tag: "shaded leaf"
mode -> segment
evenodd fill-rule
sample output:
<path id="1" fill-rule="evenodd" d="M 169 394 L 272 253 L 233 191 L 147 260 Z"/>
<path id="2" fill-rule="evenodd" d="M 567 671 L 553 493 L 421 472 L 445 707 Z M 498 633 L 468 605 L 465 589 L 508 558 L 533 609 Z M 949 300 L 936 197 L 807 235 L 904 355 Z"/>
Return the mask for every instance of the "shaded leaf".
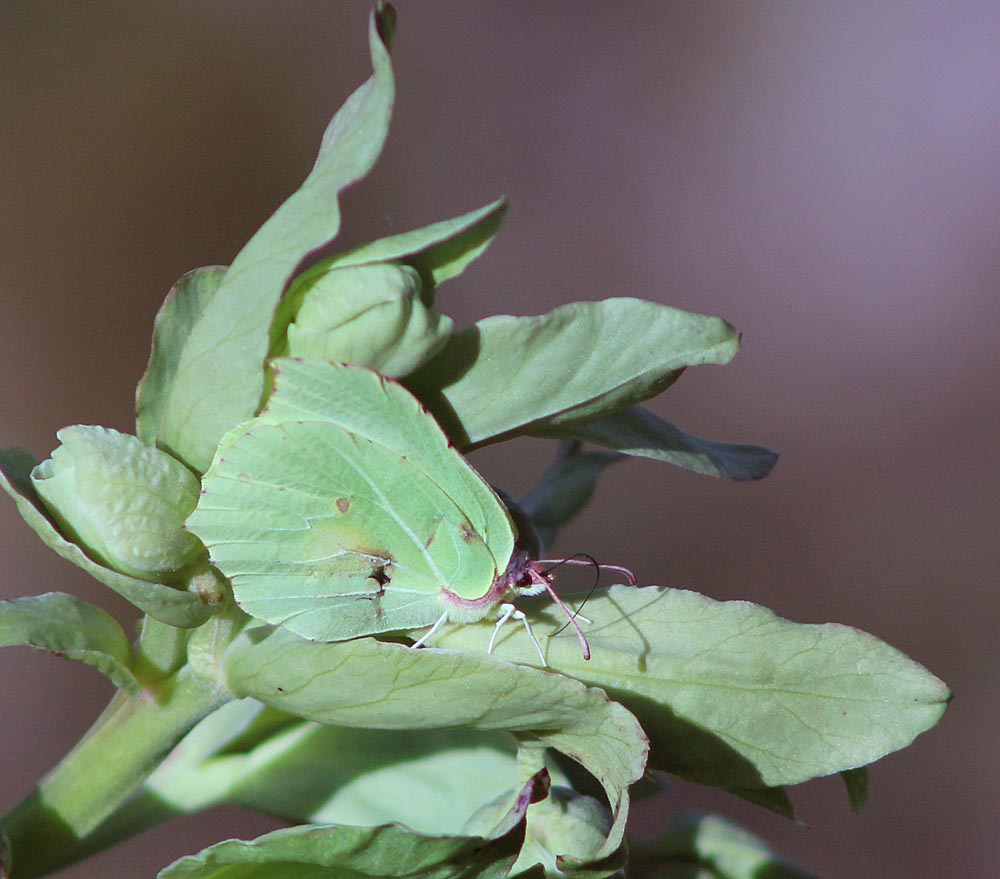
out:
<path id="1" fill-rule="evenodd" d="M 486 803 L 514 790 L 518 780 L 515 739 L 506 733 L 465 730 L 365 730 L 323 725 L 288 716 L 289 721 L 247 748 L 233 747 L 202 756 L 183 742 L 144 786 L 144 792 L 171 806 L 174 814 L 188 813 L 227 802 L 301 822 L 373 825 L 396 822 L 425 833 L 465 833 L 468 818 Z"/>
<path id="2" fill-rule="evenodd" d="M 117 622 L 101 609 L 72 596 L 60 592 L 0 601 L 0 646 L 27 646 L 49 651 L 92 666 L 109 678 L 115 686 L 131 694 L 137 693 L 141 687 L 131 671 L 132 653 L 129 640 Z"/>
<path id="3" fill-rule="evenodd" d="M 786 818 L 795 819 L 795 810 L 786 788 L 782 787 L 764 787 L 753 789 L 730 787 L 729 792 L 753 804 Z"/>
<path id="4" fill-rule="evenodd" d="M 462 728 L 511 731 L 523 742 L 555 748 L 583 765 L 603 786 L 616 819 L 600 856 L 614 852 L 620 845 L 628 810 L 628 786 L 643 774 L 647 740 L 632 715 L 598 691 L 564 676 L 505 662 L 494 656 L 424 649 L 417 650 L 368 638 L 327 644 L 306 641 L 286 630 L 258 627 L 242 632 L 224 655 L 224 667 L 230 689 L 239 696 L 250 696 L 286 712 L 333 725 L 386 729 L 433 729 Z"/>
<path id="5" fill-rule="evenodd" d="M 86 555 L 80 547 L 65 538 L 52 521 L 37 495 L 30 479 L 30 473 L 37 463 L 36 459 L 28 453 L 17 449 L 0 449 L 0 484 L 14 500 L 22 517 L 43 542 L 61 556 L 84 570 L 94 578 L 120 595 L 141 611 L 166 624 L 183 628 L 195 627 L 206 621 L 213 611 L 196 595 L 161 584 L 126 576 L 101 565 Z"/>
<path id="6" fill-rule="evenodd" d="M 638 299 L 621 298 L 568 304 L 538 317 L 495 316 L 479 321 L 472 327 L 454 334 L 442 351 L 409 379 L 408 384 L 435 415 L 458 446 L 472 447 L 516 435 L 597 419 L 666 390 L 688 365 L 728 362 L 738 352 L 738 331 L 721 319 L 692 314 Z"/>
<path id="7" fill-rule="evenodd" d="M 535 435 L 547 437 L 567 437 L 603 446 L 625 454 L 660 460 L 706 475 L 723 477 L 737 481 L 757 480 L 768 475 L 777 461 L 777 454 L 761 446 L 720 442 L 700 438 L 687 433 L 641 406 L 633 406 L 603 418 L 585 423 L 552 427 L 534 431 Z"/>
<path id="8" fill-rule="evenodd" d="M 522 791 L 506 820 L 488 838 L 453 836 L 424 836 L 395 824 L 370 828 L 335 825 L 303 826 L 274 831 L 251 841 L 229 840 L 210 847 L 195 855 L 180 859 L 159 873 L 159 879 L 308 879 L 319 879 L 335 875 L 363 879 L 367 877 L 419 877 L 423 879 L 474 879 L 501 879 L 509 872 L 523 841 L 528 804 L 543 793 L 544 778 L 533 777 Z"/>
<path id="9" fill-rule="evenodd" d="M 192 729 L 130 800 L 86 839 L 96 852 L 168 819 L 230 802 L 297 822 L 373 825 L 396 822 L 419 832 L 473 835 L 488 833 L 508 809 L 515 796 L 519 777 L 514 738 L 509 733 L 467 730 L 378 730 L 329 727 L 271 709 L 250 698 L 227 703 Z M 547 768 L 555 784 L 567 784 L 564 775 L 552 764 Z M 483 810 L 484 800 L 501 801 L 498 809 Z"/>
<path id="10" fill-rule="evenodd" d="M 592 595 L 584 611 L 593 624 L 585 627 L 593 658 L 585 663 L 570 631 L 545 643 L 547 661 L 554 668 L 601 688 L 636 714 L 651 740 L 651 766 L 716 786 L 751 790 L 788 785 L 867 764 L 905 746 L 938 721 L 950 696 L 945 685 L 922 666 L 865 632 L 839 624 L 798 624 L 781 618 L 765 608 L 745 601 L 720 602 L 685 590 L 615 586 Z M 496 653 L 526 663 L 538 663 L 532 645 L 519 629 L 511 626 L 498 637 Z M 484 642 L 485 625 L 452 626 L 433 641 L 436 646 L 474 650 Z M 565 619 L 549 605 L 531 616 L 539 635 L 564 626 Z"/>
<path id="11" fill-rule="evenodd" d="M 395 87 L 388 52 L 394 16 L 389 6 L 380 6 L 371 16 L 369 39 L 374 73 L 343 105 L 325 131 L 315 165 L 301 187 L 270 217 L 237 256 L 188 333 L 168 390 L 158 404 L 157 443 L 200 473 L 208 467 L 220 437 L 231 428 L 251 417 L 260 405 L 264 387 L 264 362 L 268 351 L 270 324 L 284 288 L 305 257 L 337 236 L 340 220 L 337 202 L 339 192 L 368 173 L 382 148 L 387 131 Z"/>
<path id="12" fill-rule="evenodd" d="M 635 843 L 631 846 L 630 875 L 640 879 L 687 879 L 692 876 L 710 879 L 812 879 L 815 878 L 778 856 L 760 839 L 734 824 L 718 816 L 693 814 L 680 817 L 662 838 L 652 843 Z"/>
<path id="13" fill-rule="evenodd" d="M 162 423 L 165 408 L 171 396 L 178 367 L 185 359 L 185 351 L 190 341 L 191 334 L 218 288 L 227 270 L 220 265 L 195 269 L 182 276 L 170 291 L 155 318 L 150 356 L 146 370 L 136 389 L 136 435 L 147 444 L 154 446 L 161 431 L 167 434 L 177 432 L 180 428 L 164 427 Z"/>
<path id="14" fill-rule="evenodd" d="M 606 857 L 595 860 L 595 855 L 600 852 L 611 826 L 612 817 L 604 805 L 593 798 L 564 787 L 553 787 L 548 797 L 532 806 L 529 811 L 527 832 L 524 846 L 514 867 L 514 872 L 519 872 L 537 863 L 543 864 L 548 875 L 571 875 L 580 879 L 597 879 L 619 873 L 628 861 L 626 845 Z"/>
<path id="15" fill-rule="evenodd" d="M 597 479 L 606 467 L 623 458 L 621 454 L 605 452 L 580 452 L 574 443 L 564 446 L 554 462 L 542 475 L 539 481 L 519 502 L 520 507 L 538 530 L 539 536 L 543 544 L 550 545 L 554 540 L 557 530 L 582 510 L 592 495 Z"/>
<path id="16" fill-rule="evenodd" d="M 845 785 L 851 810 L 856 813 L 862 812 L 867 803 L 869 788 L 869 779 L 867 769 L 863 767 L 841 771 L 841 777 Z"/>

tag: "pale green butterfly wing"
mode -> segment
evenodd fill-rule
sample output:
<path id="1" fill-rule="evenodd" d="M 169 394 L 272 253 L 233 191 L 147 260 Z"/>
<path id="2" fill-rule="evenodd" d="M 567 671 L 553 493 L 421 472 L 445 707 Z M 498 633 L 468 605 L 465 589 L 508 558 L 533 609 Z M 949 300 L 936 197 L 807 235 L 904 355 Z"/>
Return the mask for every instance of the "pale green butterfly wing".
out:
<path id="1" fill-rule="evenodd" d="M 295 358 L 281 358 L 272 362 L 276 387 L 259 419 L 271 423 L 314 420 L 328 421 L 357 436 L 365 437 L 405 458 L 439 486 L 465 515 L 472 527 L 489 545 L 502 571 L 513 550 L 514 537 L 510 515 L 492 490 L 457 451 L 421 402 L 400 384 L 368 369 L 323 361 Z M 459 590 L 452 589 L 465 598 L 480 597 Z"/>
<path id="2" fill-rule="evenodd" d="M 481 598 L 505 569 L 514 548 L 514 530 L 505 508 L 490 488 L 450 445 L 435 421 L 404 388 L 366 369 L 317 361 L 282 360 L 277 363 L 275 386 L 268 407 L 262 414 L 226 435 L 204 480 L 202 497 L 186 526 L 208 545 L 213 563 L 232 581 L 236 601 L 252 616 L 313 639 L 329 641 L 430 625 L 442 614 L 441 588 L 468 599 Z"/>

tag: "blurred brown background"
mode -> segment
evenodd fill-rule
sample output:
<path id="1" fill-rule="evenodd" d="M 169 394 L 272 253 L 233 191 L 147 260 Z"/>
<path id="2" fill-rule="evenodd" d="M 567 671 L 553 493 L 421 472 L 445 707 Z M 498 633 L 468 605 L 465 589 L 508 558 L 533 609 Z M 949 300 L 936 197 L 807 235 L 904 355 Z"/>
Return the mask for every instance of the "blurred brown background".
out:
<path id="1" fill-rule="evenodd" d="M 346 197 L 344 240 L 355 242 L 452 216 L 506 194 L 513 205 L 506 227 L 488 254 L 438 299 L 461 324 L 492 312 L 540 313 L 569 300 L 632 294 L 729 319 L 744 331 L 744 351 L 730 367 L 692 370 L 654 408 L 702 436 L 767 444 L 783 454 L 771 479 L 738 486 L 639 461 L 621 464 L 561 546 L 633 566 L 643 581 L 694 588 L 718 598 L 750 598 L 800 622 L 841 621 L 871 631 L 923 662 L 952 686 L 957 697 L 939 728 L 873 768 L 870 808 L 854 817 L 834 779 L 793 792 L 807 830 L 707 790 L 678 784 L 639 815 L 647 830 L 681 809 L 717 809 L 762 834 L 785 854 L 825 876 L 992 876 L 1000 859 L 995 735 L 998 711 L 997 590 L 1000 472 L 997 466 L 1000 170 L 1000 12 L 988 3 L 401 2 L 395 61 L 400 91 L 389 146 L 373 176 Z M 82 3 L 36 1 L 0 5 L 0 410 L 0 442 L 48 453 L 57 427 L 81 421 L 131 429 L 133 387 L 144 366 L 153 316 L 171 283 L 189 267 L 226 261 L 307 173 L 327 118 L 367 75 L 366 1 Z M 110 689 L 93 671 L 25 650 L 0 653 L 0 812 L 16 802 L 90 724 Z M 163 827 L 65 876 L 149 876 L 173 858 L 227 835 L 253 836 L 272 824 L 229 810 Z M 0 596 L 69 590 L 128 618 L 121 603 L 42 547 L 7 503 L 0 505 Z M 491 478 L 518 491 L 544 466 L 547 448 L 523 441 L 475 459 Z"/>

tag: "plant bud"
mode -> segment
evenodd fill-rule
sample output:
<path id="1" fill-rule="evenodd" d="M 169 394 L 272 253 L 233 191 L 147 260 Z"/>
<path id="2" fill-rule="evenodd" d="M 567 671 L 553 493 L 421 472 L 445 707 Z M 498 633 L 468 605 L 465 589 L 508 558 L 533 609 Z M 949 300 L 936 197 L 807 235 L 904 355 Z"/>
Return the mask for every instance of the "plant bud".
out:
<path id="1" fill-rule="evenodd" d="M 424 304 L 420 297 L 421 283 L 419 274 L 413 268 L 387 263 L 326 269 L 322 273 L 305 275 L 289 293 L 291 301 L 300 303 L 287 330 L 287 353 L 292 356 L 358 364 L 369 367 L 389 377 L 401 377 L 411 373 L 441 348 L 451 333 L 452 321 Z"/>
<path id="2" fill-rule="evenodd" d="M 30 475 L 36 491 L 65 534 L 101 564 L 132 577 L 161 582 L 197 558 L 203 550 L 196 537 L 180 528 L 199 498 L 199 481 L 185 466 L 166 453 L 136 438 L 105 427 L 74 425 L 56 432 L 61 443 L 49 459 L 36 466 Z"/>

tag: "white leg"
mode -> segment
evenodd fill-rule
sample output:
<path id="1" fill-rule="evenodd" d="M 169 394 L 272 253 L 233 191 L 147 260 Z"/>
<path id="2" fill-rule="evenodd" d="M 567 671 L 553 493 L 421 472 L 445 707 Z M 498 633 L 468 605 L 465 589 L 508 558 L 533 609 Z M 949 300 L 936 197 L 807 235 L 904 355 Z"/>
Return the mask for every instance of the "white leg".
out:
<path id="1" fill-rule="evenodd" d="M 446 611 L 430 628 L 423 636 L 411 645 L 411 649 L 415 649 L 424 646 L 429 639 L 433 636 L 440 627 L 449 617 Z"/>
<path id="2" fill-rule="evenodd" d="M 522 622 L 528 635 L 538 654 L 542 665 L 547 667 L 547 663 L 539 643 L 525 614 L 510 603 L 500 604 L 500 615 L 494 627 L 493 633 L 488 646 L 488 654 L 492 654 L 498 634 L 502 626 L 509 620 L 513 618 Z"/>
<path id="3" fill-rule="evenodd" d="M 498 634 L 501 628 L 517 611 L 514 605 L 510 603 L 504 603 L 500 605 L 501 613 L 495 624 L 491 638 L 488 645 L 487 653 L 492 654 Z"/>
<path id="4" fill-rule="evenodd" d="M 525 630 L 535 647 L 543 667 L 547 667 L 547 663 L 541 647 L 525 614 L 521 611 L 517 611 L 514 616 L 522 621 Z"/>

